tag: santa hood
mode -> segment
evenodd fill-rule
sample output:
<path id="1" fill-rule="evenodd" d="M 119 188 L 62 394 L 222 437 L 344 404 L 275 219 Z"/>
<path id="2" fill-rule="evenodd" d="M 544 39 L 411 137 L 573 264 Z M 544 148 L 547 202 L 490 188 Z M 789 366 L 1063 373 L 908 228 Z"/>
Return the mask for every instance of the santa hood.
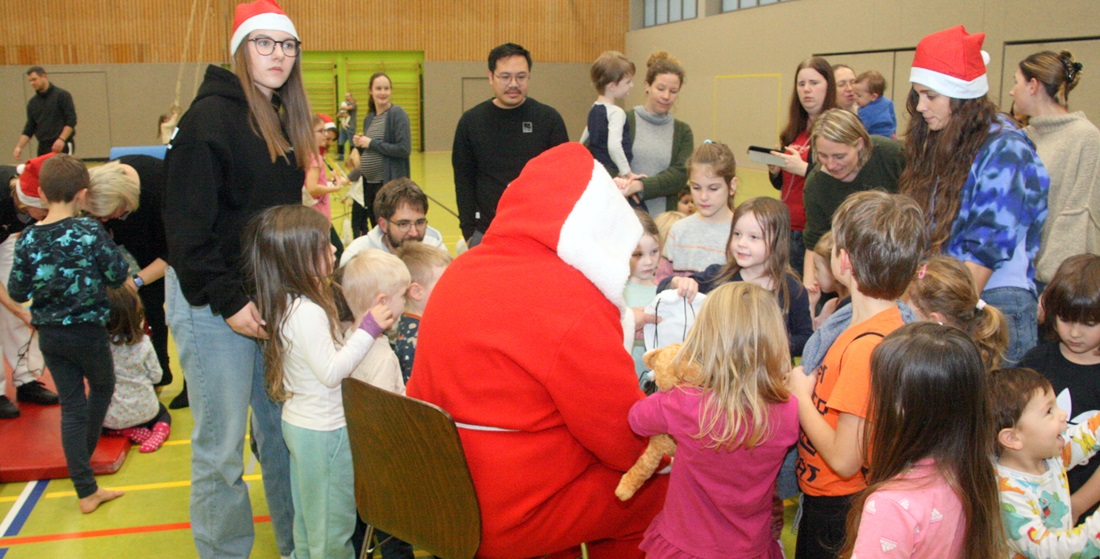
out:
<path id="1" fill-rule="evenodd" d="M 625 307 L 623 291 L 630 272 L 630 258 L 643 232 L 638 218 L 604 167 L 594 160 L 587 148 L 578 143 L 566 143 L 551 149 L 528 162 L 519 176 L 509 185 L 500 199 L 494 220 L 486 234 L 486 242 L 495 237 L 518 237 L 531 239 L 555 252 L 563 261 L 578 270 L 598 288 L 605 297 L 621 309 Z"/>

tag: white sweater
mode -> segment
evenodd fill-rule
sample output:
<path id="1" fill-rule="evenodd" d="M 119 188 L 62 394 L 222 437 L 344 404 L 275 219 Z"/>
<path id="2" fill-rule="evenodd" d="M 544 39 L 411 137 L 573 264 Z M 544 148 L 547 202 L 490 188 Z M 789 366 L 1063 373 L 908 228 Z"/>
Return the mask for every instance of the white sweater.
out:
<path id="1" fill-rule="evenodd" d="M 281 333 L 290 344 L 284 355 L 284 386 L 291 395 L 282 408 L 282 419 L 293 426 L 318 431 L 331 431 L 346 426 L 340 382 L 350 375 L 367 353 L 375 341 L 366 331 L 357 328 L 341 348 L 331 335 L 328 319 L 323 308 L 306 298 L 300 297 L 291 302 Z"/>

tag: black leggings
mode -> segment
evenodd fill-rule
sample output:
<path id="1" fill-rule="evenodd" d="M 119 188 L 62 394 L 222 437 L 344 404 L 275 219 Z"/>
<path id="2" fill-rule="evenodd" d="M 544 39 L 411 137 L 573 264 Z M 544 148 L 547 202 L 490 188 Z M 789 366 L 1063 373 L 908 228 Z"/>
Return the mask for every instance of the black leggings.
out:
<path id="1" fill-rule="evenodd" d="M 847 516 L 852 504 L 853 495 L 836 497 L 802 495 L 802 513 L 796 543 L 795 559 L 834 559 L 840 555 L 844 542 Z"/>
<path id="2" fill-rule="evenodd" d="M 70 476 L 80 499 L 94 494 L 98 489 L 90 463 L 90 459 L 98 443 L 106 413 L 114 392 L 115 376 L 107 328 L 87 323 L 66 326 L 38 325 L 40 348 L 58 391 L 61 408 L 61 426 L 62 444 Z M 84 379 L 88 380 L 89 390 L 85 397 Z"/>
<path id="3" fill-rule="evenodd" d="M 157 414 L 149 421 L 145 423 L 134 425 L 133 428 L 144 428 L 151 429 L 158 423 L 165 423 L 171 426 L 172 420 L 171 416 L 166 407 L 162 403 L 158 403 L 159 408 Z"/>

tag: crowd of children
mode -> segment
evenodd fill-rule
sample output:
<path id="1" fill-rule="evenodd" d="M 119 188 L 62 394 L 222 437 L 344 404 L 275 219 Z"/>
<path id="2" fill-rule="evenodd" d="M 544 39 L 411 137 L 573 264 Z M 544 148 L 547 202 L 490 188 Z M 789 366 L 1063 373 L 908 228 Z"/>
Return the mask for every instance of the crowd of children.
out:
<path id="1" fill-rule="evenodd" d="M 901 194 L 872 190 L 850 194 L 832 215 L 831 230 L 804 248 L 801 188 L 816 162 L 809 143 L 816 120 L 840 103 L 836 87 L 849 90 L 868 133 L 895 138 L 897 125 L 882 74 L 845 69 L 842 85 L 824 59 L 811 58 L 798 66 L 788 125 L 781 135 L 783 165 L 771 169 L 781 198 L 757 197 L 733 206 L 738 185 L 735 157 L 727 145 L 707 139 L 687 158 L 687 183 L 673 210 L 652 217 L 639 197 L 628 195 L 642 229 L 622 295 L 637 328 L 630 348 L 640 384 L 644 377 L 642 325 L 655 321 L 642 310 L 660 291 L 673 290 L 690 302 L 699 293 L 708 294 L 673 362 L 700 372 L 674 389 L 638 400 L 629 411 L 629 425 L 640 437 L 669 433 L 679 444 L 664 506 L 646 532 L 640 548 L 650 557 L 783 557 L 774 531 L 776 482 L 792 446 L 800 498 L 796 557 L 1100 558 L 1100 319 L 1100 255 L 1080 254 L 1063 258 L 1046 285 L 1034 278 L 1050 180 L 1031 140 L 985 100 L 984 71 L 962 80 L 934 56 L 948 44 L 971 56 L 982 42 L 959 27 L 929 36 L 916 50 Z M 258 210 L 241 235 L 242 273 L 264 362 L 263 387 L 269 400 L 281 404 L 281 430 L 288 452 L 294 547 L 300 556 L 352 558 L 356 520 L 351 459 L 340 385 L 349 376 L 402 395 L 413 373 L 420 319 L 451 258 L 448 251 L 419 242 L 402 243 L 392 252 L 366 249 L 339 266 L 329 198 L 348 182 L 327 177 L 324 146 L 336 139 L 331 118 L 313 115 L 313 143 L 302 185 L 302 202 Z M 101 433 L 129 437 L 144 453 L 156 451 L 171 433 L 171 417 L 153 389 L 163 372 L 144 328 L 141 299 L 125 284 L 130 266 L 99 223 L 76 215 L 89 181 L 85 165 L 69 155 L 58 155 L 43 162 L 40 181 L 46 216 L 20 234 L 8 289 L 14 301 L 34 300 L 31 322 L 61 399 L 63 452 L 84 514 L 123 494 L 96 486 L 89 460 Z M 636 65 L 610 50 L 595 60 L 590 73 L 598 94 L 581 140 L 620 186 L 645 177 L 632 171 L 630 118 L 618 105 L 632 89 Z M 1013 90 L 1023 108 L 1039 112 L 1042 59 L 1028 59 Z M 1064 105 L 1081 66 L 1062 52 L 1063 83 L 1046 95 Z M 411 546 L 390 538 L 382 557 L 411 557 Z M 802 256 L 812 256 L 813 282 L 802 285 Z M 286 54 L 295 39 L 264 39 Z M 972 200 L 981 179 L 990 199 Z M 1030 344 L 1040 322 L 1048 340 Z"/>

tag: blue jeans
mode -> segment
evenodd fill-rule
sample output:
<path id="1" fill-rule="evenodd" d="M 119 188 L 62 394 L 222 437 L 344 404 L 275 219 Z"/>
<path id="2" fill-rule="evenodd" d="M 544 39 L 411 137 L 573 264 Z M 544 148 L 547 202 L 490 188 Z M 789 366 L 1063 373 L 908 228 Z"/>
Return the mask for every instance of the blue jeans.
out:
<path id="1" fill-rule="evenodd" d="M 356 510 L 352 461 L 346 427 L 331 431 L 317 431 L 296 426 L 283 422 L 282 426 L 285 439 L 290 452 L 290 480 L 295 510 L 294 523 L 295 559 L 353 559 L 354 555 L 351 539 L 355 524 Z"/>
<path id="2" fill-rule="evenodd" d="M 1037 345 L 1038 339 L 1037 308 L 1037 298 L 1034 292 L 1020 288 L 1012 287 L 1001 287 L 983 291 L 981 297 L 986 303 L 995 307 L 1003 313 L 1008 324 L 1009 334 L 1009 345 L 1006 351 L 1004 366 L 1015 366 L 1028 351 Z"/>
<path id="3" fill-rule="evenodd" d="M 214 314 L 208 306 L 195 307 L 186 302 L 174 271 L 169 267 L 166 276 L 167 319 L 174 336 L 185 376 L 194 423 L 192 435 L 192 480 L 190 512 L 193 538 L 201 558 L 249 558 L 254 538 L 253 516 L 248 487 L 242 479 L 244 443 L 249 406 L 252 410 L 252 435 L 257 445 L 265 493 L 280 554 L 289 557 L 293 552 L 293 509 L 289 478 L 289 454 L 281 432 L 281 406 L 268 398 L 264 389 L 264 358 L 256 340 L 234 333 L 221 316 Z"/>

